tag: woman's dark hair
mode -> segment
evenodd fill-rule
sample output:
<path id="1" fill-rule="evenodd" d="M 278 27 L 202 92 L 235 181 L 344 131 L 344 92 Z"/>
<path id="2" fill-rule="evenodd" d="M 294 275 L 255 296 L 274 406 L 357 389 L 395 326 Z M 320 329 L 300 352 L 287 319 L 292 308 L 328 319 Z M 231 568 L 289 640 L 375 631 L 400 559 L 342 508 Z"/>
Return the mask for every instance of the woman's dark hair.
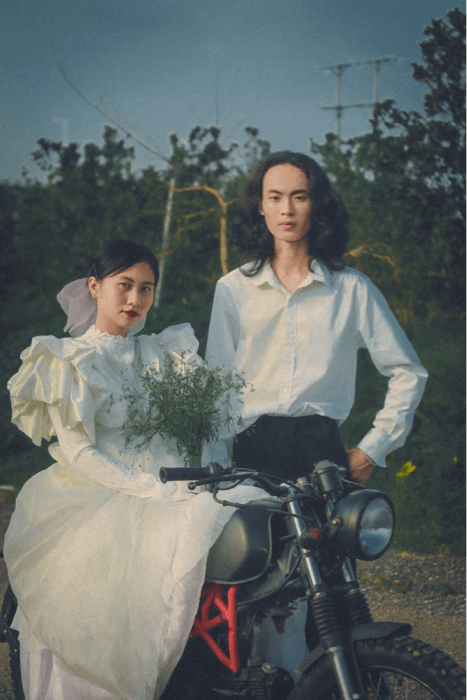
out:
<path id="1" fill-rule="evenodd" d="M 156 286 L 159 278 L 159 266 L 156 258 L 149 248 L 144 245 L 123 239 L 114 239 L 105 243 L 95 256 L 91 263 L 88 275 L 88 279 L 92 276 L 100 280 L 110 275 L 114 275 L 119 273 L 138 263 L 147 262 L 153 271 Z"/>
<path id="2" fill-rule="evenodd" d="M 282 164 L 291 164 L 304 172 L 310 183 L 310 196 L 313 203 L 310 218 L 310 229 L 307 237 L 310 262 L 314 259 L 320 260 L 332 271 L 342 269 L 345 265 L 343 258 L 349 238 L 348 223 L 348 212 L 339 195 L 334 189 L 324 170 L 311 158 L 303 154 L 287 151 L 281 151 L 272 154 L 261 161 L 250 174 L 246 184 L 245 194 L 240 203 L 240 211 L 241 223 L 232 226 L 231 242 L 239 246 L 240 250 L 254 263 L 250 271 L 241 271 L 249 277 L 258 273 L 267 261 L 274 257 L 274 238 L 267 228 L 264 218 L 259 212 L 258 204 L 263 194 L 263 180 L 266 173 L 271 167 Z"/>

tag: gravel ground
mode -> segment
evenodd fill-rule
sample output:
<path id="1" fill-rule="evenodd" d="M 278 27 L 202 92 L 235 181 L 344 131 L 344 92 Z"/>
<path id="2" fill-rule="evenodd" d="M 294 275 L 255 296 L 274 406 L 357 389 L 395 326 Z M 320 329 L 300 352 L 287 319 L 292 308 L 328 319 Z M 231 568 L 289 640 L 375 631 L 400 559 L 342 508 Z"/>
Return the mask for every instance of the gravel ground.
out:
<path id="1" fill-rule="evenodd" d="M 425 641 L 449 654 L 456 662 L 465 668 L 465 652 L 466 576 L 464 559 L 446 556 L 423 556 L 390 549 L 378 562 L 358 562 L 358 569 L 361 586 L 366 594 L 374 619 L 411 623 L 413 627 L 412 636 Z M 8 664 L 8 646 L 0 643 L 0 700 L 14 700 Z M 3 544 L 3 536 L 14 506 L 8 503 L 0 503 L 0 549 Z M 0 601 L 7 586 L 7 577 L 4 562 L 0 560 Z"/>
<path id="2" fill-rule="evenodd" d="M 390 549 L 381 559 L 375 562 L 358 562 L 358 571 L 361 588 L 366 594 L 374 620 L 390 620 L 400 622 L 410 622 L 413 628 L 411 636 L 425 641 L 447 653 L 465 669 L 466 623 L 466 578 L 465 559 L 447 556 L 424 556 Z"/>

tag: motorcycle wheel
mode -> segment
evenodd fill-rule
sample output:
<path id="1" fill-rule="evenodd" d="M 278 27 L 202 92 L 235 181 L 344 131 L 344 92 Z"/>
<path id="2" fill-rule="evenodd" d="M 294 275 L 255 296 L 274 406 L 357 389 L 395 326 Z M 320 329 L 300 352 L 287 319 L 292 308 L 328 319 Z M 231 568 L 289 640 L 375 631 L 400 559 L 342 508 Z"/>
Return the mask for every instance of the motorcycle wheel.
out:
<path id="1" fill-rule="evenodd" d="M 387 638 L 356 642 L 355 649 L 364 688 L 369 700 L 462 700 L 465 696 L 465 671 L 446 654 L 424 642 L 408 637 L 395 639 Z M 290 695 L 288 700 L 339 700 L 340 694 L 328 656 L 322 656 L 316 664 L 303 674 Z"/>

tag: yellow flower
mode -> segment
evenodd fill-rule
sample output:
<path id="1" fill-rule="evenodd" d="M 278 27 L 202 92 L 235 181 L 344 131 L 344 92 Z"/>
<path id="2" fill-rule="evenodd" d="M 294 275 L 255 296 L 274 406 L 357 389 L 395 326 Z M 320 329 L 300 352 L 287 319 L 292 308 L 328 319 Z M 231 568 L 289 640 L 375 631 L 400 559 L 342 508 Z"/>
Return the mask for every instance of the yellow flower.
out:
<path id="1" fill-rule="evenodd" d="M 405 480 L 406 477 L 416 469 L 416 466 L 414 465 L 409 461 L 404 464 L 396 475 L 396 479 L 398 483 L 403 484 L 404 484 Z"/>

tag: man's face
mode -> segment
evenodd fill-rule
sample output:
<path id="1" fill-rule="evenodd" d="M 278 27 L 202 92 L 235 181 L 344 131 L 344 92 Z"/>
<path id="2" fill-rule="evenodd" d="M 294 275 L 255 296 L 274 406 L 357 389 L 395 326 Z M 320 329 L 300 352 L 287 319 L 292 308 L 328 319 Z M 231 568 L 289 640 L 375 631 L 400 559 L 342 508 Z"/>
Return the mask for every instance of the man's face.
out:
<path id="1" fill-rule="evenodd" d="M 305 173 L 295 166 L 288 163 L 272 166 L 266 173 L 263 179 L 263 187 L 262 198 L 259 202 L 259 213 L 265 217 L 266 226 L 276 241 L 293 242 L 303 241 L 310 229 L 310 218 L 312 203 L 309 192 L 310 183 Z"/>

